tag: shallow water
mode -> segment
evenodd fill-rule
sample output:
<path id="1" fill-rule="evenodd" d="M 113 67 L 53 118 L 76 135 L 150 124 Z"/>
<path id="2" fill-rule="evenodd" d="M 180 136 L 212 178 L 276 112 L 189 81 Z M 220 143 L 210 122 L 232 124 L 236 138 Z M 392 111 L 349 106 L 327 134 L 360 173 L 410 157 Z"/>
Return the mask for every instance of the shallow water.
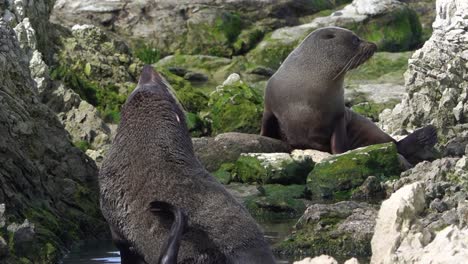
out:
<path id="1" fill-rule="evenodd" d="M 102 241 L 87 241 L 75 246 L 69 254 L 63 259 L 62 264 L 93 264 L 116 263 L 120 263 L 120 257 L 118 252 L 110 240 L 106 240 Z M 296 220 L 284 220 L 282 221 L 268 222 L 262 221 L 258 223 L 263 227 L 266 239 L 272 244 L 279 241 L 289 234 Z M 278 264 L 283 264 L 292 263 L 293 260 L 283 259 L 277 259 Z"/>

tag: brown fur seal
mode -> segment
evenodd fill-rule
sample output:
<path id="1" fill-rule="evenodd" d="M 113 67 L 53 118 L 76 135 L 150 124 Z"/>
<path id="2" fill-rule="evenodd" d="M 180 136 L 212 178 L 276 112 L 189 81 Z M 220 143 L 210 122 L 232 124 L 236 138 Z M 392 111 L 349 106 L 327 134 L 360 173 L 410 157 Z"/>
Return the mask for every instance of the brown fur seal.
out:
<path id="1" fill-rule="evenodd" d="M 123 264 L 147 263 L 155 264 L 165 259 L 175 261 L 174 255 L 165 258 L 164 254 L 172 252 L 176 254 L 180 243 L 177 263 L 241 263 L 245 264 L 274 263 L 273 255 L 258 226 L 245 208 L 219 183 L 209 174 L 195 157 L 192 144 L 182 110 L 168 88 L 167 82 L 149 66 L 145 66 L 137 88 L 129 97 L 122 109 L 122 119 L 112 146 L 102 166 L 99 177 L 101 198 L 101 208 L 104 216 L 110 225 L 114 240 L 120 251 Z M 183 210 L 183 216 L 170 208 L 163 209 L 165 204 Z M 169 244 L 165 242 L 169 232 Z M 188 218 L 187 226 L 183 223 Z M 173 215 L 164 212 L 172 211 Z M 183 228 L 185 233 L 180 233 Z"/>
<path id="2" fill-rule="evenodd" d="M 281 139 L 289 143 L 292 148 L 305 149 L 309 148 L 332 153 L 341 153 L 351 149 L 374 144 L 389 142 L 396 142 L 399 153 L 412 162 L 418 162 L 420 150 L 433 147 L 437 140 L 436 130 L 432 125 L 416 131 L 400 142 L 397 142 L 368 119 L 357 114 L 345 107 L 343 82 L 346 72 L 357 67 L 366 61 L 373 55 L 377 48 L 375 44 L 362 40 L 351 31 L 336 27 L 326 27 L 314 31 L 289 55 L 278 70 L 269 80 L 265 93 L 265 106 L 262 123 L 261 135 Z"/>

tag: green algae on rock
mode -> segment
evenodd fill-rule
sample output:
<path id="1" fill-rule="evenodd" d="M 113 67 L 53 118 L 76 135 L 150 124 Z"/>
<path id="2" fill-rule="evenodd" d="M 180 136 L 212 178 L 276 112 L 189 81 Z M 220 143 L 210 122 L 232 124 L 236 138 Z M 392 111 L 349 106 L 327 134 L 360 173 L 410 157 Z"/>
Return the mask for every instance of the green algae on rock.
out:
<path id="1" fill-rule="evenodd" d="M 231 170 L 233 181 L 237 181 L 245 183 L 254 183 L 269 184 L 276 183 L 285 185 L 294 184 L 305 184 L 307 176 L 313 168 L 314 164 L 312 160 L 307 158 L 301 161 L 292 159 L 289 153 L 249 153 L 247 154 L 242 154 L 234 164 Z"/>
<path id="2" fill-rule="evenodd" d="M 314 198 L 321 199 L 325 199 L 344 200 L 349 199 L 355 190 L 364 183 L 368 176 L 375 176 L 381 181 L 387 180 L 399 176 L 402 171 L 400 165 L 395 143 L 385 143 L 361 148 L 337 155 L 316 164 L 314 169 L 308 176 L 307 181 L 307 185 L 311 191 Z"/>
<path id="3" fill-rule="evenodd" d="M 106 122 L 118 122 L 120 118 L 120 107 L 125 101 L 129 93 L 134 89 L 138 74 L 142 65 L 141 61 L 133 57 L 128 47 L 124 42 L 113 40 L 104 32 L 96 27 L 88 25 L 77 26 L 73 27 L 72 31 L 67 33 L 59 39 L 60 50 L 56 55 L 56 65 L 51 73 L 52 79 L 61 80 L 70 88 L 71 88 L 80 95 L 82 99 L 97 107 Z"/>
<path id="4" fill-rule="evenodd" d="M 227 132 L 260 133 L 260 127 L 261 119 L 263 112 L 263 99 L 260 92 L 250 87 L 241 81 L 237 81 L 232 83 L 227 84 L 217 87 L 215 91 L 210 96 L 208 106 L 210 110 L 206 117 L 211 120 L 213 134 L 217 134 Z"/>
<path id="5" fill-rule="evenodd" d="M 251 215 L 257 219 L 291 219 L 299 217 L 303 213 L 306 208 L 303 200 L 300 199 L 307 197 L 306 185 L 288 185 L 288 186 L 277 184 L 271 184 L 269 185 L 262 185 L 258 187 L 259 193 L 249 196 L 244 199 L 244 203 Z"/>
<path id="6" fill-rule="evenodd" d="M 375 17 L 370 21 L 366 23 L 362 23 L 352 24 L 346 27 L 352 30 L 361 37 L 366 40 L 376 43 L 380 51 L 387 51 L 392 52 L 403 51 L 407 51 L 415 48 L 423 42 L 422 37 L 422 27 L 416 12 L 405 5 L 403 5 L 388 13 Z"/>
<path id="7" fill-rule="evenodd" d="M 352 257 L 368 257 L 372 254 L 370 242 L 375 224 L 375 219 L 377 215 L 377 210 L 372 206 L 365 203 L 359 203 L 351 201 L 346 201 L 333 204 L 315 204 L 308 207 L 304 214 L 298 221 L 293 232 L 285 240 L 278 243 L 273 247 L 275 252 L 279 255 L 296 256 L 314 256 L 324 254 L 329 254 L 335 256 L 341 256 L 345 259 Z"/>

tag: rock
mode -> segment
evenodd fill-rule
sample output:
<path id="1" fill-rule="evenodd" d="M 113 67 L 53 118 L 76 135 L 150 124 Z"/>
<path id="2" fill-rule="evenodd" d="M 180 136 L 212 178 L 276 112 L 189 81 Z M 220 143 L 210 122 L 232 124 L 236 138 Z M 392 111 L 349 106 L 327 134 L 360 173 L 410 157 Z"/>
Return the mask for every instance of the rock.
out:
<path id="1" fill-rule="evenodd" d="M 294 264 L 338 264 L 338 262 L 332 257 L 325 255 L 320 255 L 320 256 L 312 258 L 306 258 L 300 261 L 295 261 Z"/>
<path id="2" fill-rule="evenodd" d="M 106 123 L 102 120 L 100 115 L 95 107 L 85 101 L 81 100 L 80 96 L 72 90 L 66 87 L 61 83 L 57 83 L 58 87 L 47 97 L 47 105 L 55 112 L 56 112 L 59 119 L 69 133 L 73 142 L 78 145 L 82 142 L 86 142 L 86 146 L 81 150 L 85 151 L 89 148 L 97 150 L 103 149 L 111 143 L 111 132 Z"/>
<path id="3" fill-rule="evenodd" d="M 372 256 L 371 263 L 389 263 L 393 262 L 394 253 L 405 241 L 406 236 L 401 233 L 414 232 L 418 232 L 410 229 L 412 222 L 417 221 L 417 217 L 425 209 L 425 203 L 424 186 L 421 182 L 417 182 L 406 186 L 396 192 L 387 200 L 382 203 L 377 220 L 374 236 L 372 238 Z M 420 241 L 413 241 L 421 243 L 421 241 L 429 239 L 430 235 L 424 232 L 417 237 Z"/>
<path id="4" fill-rule="evenodd" d="M 350 201 L 345 201 L 333 204 L 316 204 L 310 205 L 295 225 L 295 231 L 284 240 L 274 247 L 274 251 L 281 255 L 292 255 L 297 256 L 306 255 L 315 256 L 326 253 L 345 258 L 351 256 L 370 256 L 371 252 L 370 243 L 377 215 L 377 211 L 372 205 Z"/>
<path id="5" fill-rule="evenodd" d="M 51 58 L 52 52 L 49 48 L 50 44 L 51 31 L 50 30 L 49 16 L 52 10 L 53 5 L 55 1 L 53 0 L 38 0 L 32 4 L 22 1 L 9 1 L 1 8 L 0 6 L 0 15 L 10 26 L 15 28 L 15 30 L 18 34 L 18 38 L 21 43 L 22 48 L 24 48 L 30 59 L 33 52 L 37 50 L 47 58 L 47 62 Z"/>
<path id="6" fill-rule="evenodd" d="M 287 56 L 309 33 L 318 28 L 328 26 L 337 26 L 347 28 L 353 30 L 364 39 L 374 42 L 378 45 L 380 50 L 391 51 L 405 51 L 421 43 L 421 26 L 417 18 L 417 14 L 399 1 L 393 0 L 378 1 L 360 0 L 354 0 L 352 3 L 326 17 L 317 17 L 309 23 L 291 27 L 280 28 L 267 35 L 247 56 L 250 62 L 259 65 L 268 67 L 276 70 Z"/>
<path id="7" fill-rule="evenodd" d="M 412 256 L 404 261 L 409 261 L 421 263 L 464 263 L 468 258 L 468 252 L 467 248 L 468 240 L 468 229 L 459 229 L 458 227 L 451 225 L 439 232 L 431 243 L 426 246 L 419 255 Z"/>
<path id="8" fill-rule="evenodd" d="M 359 264 L 359 262 L 356 258 L 352 258 L 346 261 L 345 262 L 344 264 Z"/>
<path id="9" fill-rule="evenodd" d="M 7 229 L 13 238 L 11 241 L 12 245 L 10 246 L 14 248 L 15 254 L 22 255 L 27 255 L 33 250 L 37 250 L 34 246 L 34 242 L 36 235 L 35 226 L 26 219 L 23 224 L 19 225 L 14 223 L 9 225 Z"/>
<path id="10" fill-rule="evenodd" d="M 236 85 L 234 84 L 241 82 L 242 82 L 239 74 L 235 73 L 234 73 L 230 75 L 229 76 L 223 83 L 222 86 Z"/>
<path id="11" fill-rule="evenodd" d="M 24 251 L 10 250 L 11 258 L 27 258 L 34 262 L 57 262 L 64 249 L 76 241 L 105 233 L 106 227 L 99 210 L 98 202 L 97 169 L 93 161 L 88 158 L 69 141 L 67 133 L 52 111 L 45 105 L 41 103 L 35 83 L 30 74 L 29 59 L 21 49 L 14 31 L 0 19 L 0 77 L 2 84 L 0 99 L 0 129 L 1 133 L 0 146 L 2 170 L 0 174 L 0 201 L 8 207 L 2 218 L 7 220 L 12 219 L 23 220 L 26 215 L 30 224 L 35 226 L 41 237 L 32 243 L 33 250 Z M 73 182 L 76 187 L 72 194 L 63 187 L 65 182 Z M 17 245 L 9 245 L 11 249 Z"/>
<path id="12" fill-rule="evenodd" d="M 199 77 L 203 80 L 207 81 L 206 85 L 213 83 L 220 84 L 229 76 L 230 72 L 226 68 L 234 61 L 231 59 L 216 56 L 198 55 L 187 55 L 177 54 L 165 57 L 158 61 L 155 65 L 157 69 L 166 69 L 179 76 L 187 78 L 187 74 L 193 75 L 195 73 L 199 73 Z"/>
<path id="13" fill-rule="evenodd" d="M 282 141 L 253 134 L 232 133 L 227 133 L 221 134 L 213 138 L 192 138 L 195 154 L 208 171 L 216 171 L 224 163 L 235 162 L 242 153 L 264 153 L 289 152 L 289 146 Z"/>
<path id="14" fill-rule="evenodd" d="M 0 228 L 3 228 L 4 227 L 6 222 L 5 217 L 5 204 L 0 204 Z"/>
<path id="15" fill-rule="evenodd" d="M 226 132 L 258 133 L 260 132 L 261 120 L 263 112 L 263 98 L 260 92 L 240 81 L 229 85 L 218 86 L 214 92 L 210 94 L 208 106 L 210 110 L 206 118 L 212 121 L 212 130 L 215 135 Z"/>
<path id="16" fill-rule="evenodd" d="M 167 0 L 128 2 L 123 0 L 105 1 L 81 1 L 57 0 L 51 20 L 60 24 L 71 26 L 78 23 L 93 23 L 116 31 L 118 35 L 141 41 L 151 42 L 153 47 L 167 53 L 204 54 L 217 55 L 226 57 L 243 52 L 256 44 L 266 31 L 285 25 L 294 25 L 298 23 L 298 17 L 310 15 L 324 9 L 329 9 L 351 1 L 349 0 L 341 0 L 334 2 L 297 1 L 291 0 L 282 1 L 262 0 L 247 1 L 243 0 L 220 0 L 214 5 L 211 0 L 183 1 L 176 2 Z"/>
<path id="17" fill-rule="evenodd" d="M 259 193 L 245 198 L 244 203 L 251 215 L 258 219 L 268 220 L 289 219 L 294 219 L 300 216 L 306 208 L 305 203 L 300 199 L 306 197 L 306 189 L 305 185 L 290 185 L 286 186 L 277 184 L 269 184 L 257 187 Z"/>
<path id="18" fill-rule="evenodd" d="M 63 33 L 58 40 L 60 46 L 60 50 L 57 55 L 57 66 L 52 70 L 51 75 L 53 79 L 63 81 L 66 87 L 74 90 L 84 100 L 97 107 L 105 122 L 119 122 L 120 108 L 130 93 L 135 88 L 139 72 L 143 65 L 141 61 L 134 58 L 130 51 L 128 46 L 122 41 L 118 41 L 111 38 L 104 32 L 95 26 L 87 25 L 75 25 L 70 32 L 63 28 Z M 55 92 L 52 90 L 47 92 L 43 97 L 50 98 L 49 94 Z"/>
<path id="19" fill-rule="evenodd" d="M 405 75 L 405 83 L 408 93 L 400 104 L 391 110 L 385 111 L 380 116 L 381 124 L 386 131 L 392 132 L 402 128 L 412 129 L 432 124 L 439 128 L 441 136 L 445 137 L 454 125 L 467 124 L 468 107 L 465 107 L 468 93 L 468 83 L 466 79 L 468 73 L 466 65 L 468 60 L 466 51 L 468 47 L 467 43 L 468 35 L 468 19 L 465 14 L 468 9 L 468 2 L 461 0 L 438 0 L 436 4 L 437 16 L 433 25 L 434 31 L 431 37 L 421 49 L 417 50 L 409 61 L 408 70 Z"/>
<path id="20" fill-rule="evenodd" d="M 293 150 L 291 153 L 291 157 L 296 161 L 302 161 L 305 159 L 311 159 L 314 163 L 318 163 L 332 156 L 331 153 L 318 151 L 318 150 L 309 149 L 307 150 Z"/>
<path id="21" fill-rule="evenodd" d="M 185 74 L 184 79 L 185 79 L 191 82 L 204 82 L 208 81 L 208 76 L 202 73 L 193 72 L 189 72 Z"/>
<path id="22" fill-rule="evenodd" d="M 397 177 L 402 170 L 400 165 L 396 148 L 395 143 L 385 143 L 352 150 L 340 155 L 336 155 L 317 164 L 314 169 L 309 175 L 307 179 L 307 184 L 314 198 L 323 199 L 321 198 L 343 200 L 350 198 L 353 192 L 364 183 L 368 176 L 376 176 L 381 181 L 393 177 Z"/>
<path id="23" fill-rule="evenodd" d="M 465 130 L 458 133 L 455 132 L 456 136 L 452 138 L 446 143 L 442 149 L 443 149 L 443 155 L 444 157 L 451 156 L 460 157 L 466 154 L 467 154 L 466 149 L 468 146 L 468 130 Z"/>
<path id="24" fill-rule="evenodd" d="M 245 153 L 240 156 L 231 169 L 231 174 L 234 181 L 239 181 L 245 183 L 254 183 L 269 184 L 276 183 L 285 185 L 292 184 L 305 184 L 307 176 L 313 168 L 314 164 L 311 159 L 305 159 L 299 162 L 292 159 L 290 154 L 286 153 Z"/>
<path id="25" fill-rule="evenodd" d="M 257 196 L 262 195 L 262 194 L 257 186 L 245 184 L 236 183 L 232 183 L 224 187 L 237 199 L 241 202 L 243 203 L 246 198 L 250 196 Z"/>
<path id="26" fill-rule="evenodd" d="M 266 67 L 258 66 L 250 71 L 249 73 L 260 75 L 268 77 L 271 77 L 275 72 L 275 70 Z"/>
<path id="27" fill-rule="evenodd" d="M 354 200 L 372 200 L 381 199 L 385 197 L 385 193 L 383 187 L 382 189 L 381 182 L 374 176 L 369 176 L 359 188 L 352 194 L 351 198 Z"/>
<path id="28" fill-rule="evenodd" d="M 5 240 L 0 236 L 0 259 L 1 259 L 7 255 L 8 255 L 9 251 L 8 245 L 7 244 Z"/>

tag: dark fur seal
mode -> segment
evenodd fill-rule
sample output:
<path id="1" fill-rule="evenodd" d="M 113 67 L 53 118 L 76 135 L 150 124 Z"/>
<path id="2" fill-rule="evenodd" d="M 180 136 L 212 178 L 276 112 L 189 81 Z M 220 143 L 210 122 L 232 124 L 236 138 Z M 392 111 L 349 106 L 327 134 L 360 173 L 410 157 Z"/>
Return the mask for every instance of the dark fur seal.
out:
<path id="1" fill-rule="evenodd" d="M 186 124 L 184 114 L 163 78 L 149 66 L 145 66 L 137 88 L 129 97 L 122 109 L 122 118 L 113 144 L 104 162 L 99 176 L 102 212 L 110 226 L 114 240 L 120 251 L 123 264 L 135 264 L 142 263 L 155 264 L 164 259 L 175 261 L 173 256 L 161 256 L 163 251 L 167 254 L 176 253 L 179 241 L 178 263 L 237 263 L 241 264 L 275 263 L 271 251 L 258 226 L 245 208 L 219 183 L 208 173 L 194 155 L 192 144 Z M 161 203 L 165 203 L 185 211 L 188 222 L 183 236 L 180 232 L 184 225 L 178 225 L 184 221 L 163 212 L 154 214 L 155 210 L 165 211 Z M 176 237 L 166 244 L 166 237 Z M 169 231 L 173 223 L 179 226 Z"/>
<path id="2" fill-rule="evenodd" d="M 333 153 L 340 153 L 363 146 L 388 142 L 396 142 L 399 153 L 412 162 L 416 162 L 420 157 L 421 150 L 433 147 L 437 140 L 436 130 L 432 125 L 416 131 L 401 141 L 397 142 L 368 119 L 357 114 L 345 107 L 343 83 L 346 72 L 357 67 L 366 61 L 373 55 L 377 48 L 375 44 L 362 40 L 351 31 L 336 27 L 325 27 L 312 32 L 287 58 L 278 70 L 269 80 L 265 93 L 265 106 L 262 123 L 261 135 L 281 139 L 289 143 L 292 148 L 307 149 L 313 149 Z"/>

